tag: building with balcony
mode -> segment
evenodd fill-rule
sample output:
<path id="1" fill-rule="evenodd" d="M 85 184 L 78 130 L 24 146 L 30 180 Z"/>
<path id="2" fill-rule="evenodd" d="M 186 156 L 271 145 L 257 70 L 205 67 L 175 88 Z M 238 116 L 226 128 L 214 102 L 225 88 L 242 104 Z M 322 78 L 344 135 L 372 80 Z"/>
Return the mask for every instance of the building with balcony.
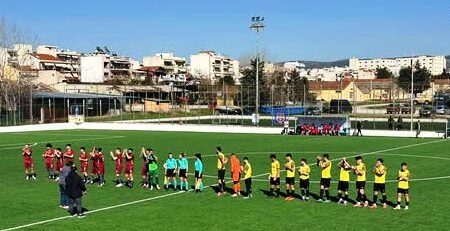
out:
<path id="1" fill-rule="evenodd" d="M 203 79 L 207 79 L 213 83 L 227 76 L 231 76 L 237 83 L 241 75 L 239 69 L 239 61 L 219 54 L 217 54 L 213 51 L 201 51 L 197 54 L 190 56 L 190 67 L 191 75 L 196 78 Z"/>
<path id="2" fill-rule="evenodd" d="M 170 52 L 171 53 L 156 53 L 156 55 L 143 57 L 143 67 L 147 69 L 162 68 L 164 71 L 164 75 L 158 75 L 156 82 L 160 83 L 181 82 L 185 82 L 187 75 L 186 58 L 174 56 L 174 53 Z"/>
<path id="3" fill-rule="evenodd" d="M 404 57 L 390 58 L 368 59 L 363 59 L 353 58 L 349 59 L 349 65 L 350 69 L 355 71 L 360 70 L 374 70 L 377 68 L 387 68 L 397 76 L 398 76 L 400 69 L 406 67 L 410 67 L 412 62 L 413 66 L 417 63 L 419 63 L 421 67 L 425 67 L 433 75 L 438 75 L 442 74 L 443 70 L 447 68 L 445 56 L 416 56 L 414 57 Z"/>

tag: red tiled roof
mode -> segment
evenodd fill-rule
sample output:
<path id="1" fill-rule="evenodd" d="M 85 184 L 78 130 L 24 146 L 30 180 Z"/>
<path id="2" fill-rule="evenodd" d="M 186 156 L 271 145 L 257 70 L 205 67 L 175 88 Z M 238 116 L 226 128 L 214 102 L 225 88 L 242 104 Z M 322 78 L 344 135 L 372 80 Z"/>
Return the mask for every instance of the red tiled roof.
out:
<path id="1" fill-rule="evenodd" d="M 36 54 L 32 54 L 32 56 L 36 57 L 38 59 L 47 61 L 51 61 L 58 62 L 63 61 L 58 58 L 54 56 L 46 54 L 34 53 Z"/>
<path id="2" fill-rule="evenodd" d="M 433 80 L 434 84 L 439 85 L 450 85 L 450 79 L 437 79 Z"/>
<path id="3" fill-rule="evenodd" d="M 314 91 L 327 90 L 339 90 L 341 85 L 341 83 L 338 81 L 322 81 L 318 82 L 314 81 L 315 82 L 309 82 L 309 86 L 310 90 Z M 344 89 L 349 85 L 351 81 L 347 79 L 346 79 L 342 81 L 342 90 L 343 89 Z"/>

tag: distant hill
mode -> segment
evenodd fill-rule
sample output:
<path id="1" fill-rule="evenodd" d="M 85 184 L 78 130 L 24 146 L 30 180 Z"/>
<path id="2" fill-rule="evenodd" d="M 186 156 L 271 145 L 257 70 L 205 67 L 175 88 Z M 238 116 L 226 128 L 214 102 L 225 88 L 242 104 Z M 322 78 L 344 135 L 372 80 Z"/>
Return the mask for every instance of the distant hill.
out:
<path id="1" fill-rule="evenodd" d="M 340 60 L 328 62 L 316 61 L 298 60 L 298 62 L 305 64 L 306 67 L 304 68 L 308 69 L 317 68 L 336 67 L 344 67 L 349 65 L 349 60 L 347 59 L 342 59 L 344 60 Z M 277 62 L 279 63 L 275 63 L 275 65 L 280 66 L 282 66 L 284 62 Z"/>

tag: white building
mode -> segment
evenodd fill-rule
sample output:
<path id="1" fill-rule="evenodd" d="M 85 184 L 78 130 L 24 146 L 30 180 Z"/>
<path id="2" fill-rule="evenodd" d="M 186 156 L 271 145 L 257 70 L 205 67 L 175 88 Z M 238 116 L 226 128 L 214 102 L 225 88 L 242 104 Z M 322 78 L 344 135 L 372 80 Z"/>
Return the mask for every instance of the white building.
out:
<path id="1" fill-rule="evenodd" d="M 284 62 L 283 64 L 283 68 L 288 71 L 292 71 L 295 70 L 299 71 L 303 69 L 305 69 L 306 65 L 297 61 L 291 61 L 287 62 Z"/>
<path id="2" fill-rule="evenodd" d="M 231 76 L 237 83 L 241 75 L 239 69 L 239 61 L 222 55 L 217 54 L 212 51 L 201 51 L 197 54 L 190 56 L 190 69 L 191 73 L 194 77 L 199 78 L 207 79 L 213 82 L 217 81 L 217 80 L 226 76 Z"/>
<path id="3" fill-rule="evenodd" d="M 158 79 L 158 82 L 182 82 L 186 81 L 187 70 L 186 63 L 186 59 L 183 57 L 178 57 L 173 55 L 175 54 L 171 52 L 169 53 L 157 53 L 153 56 L 149 56 L 143 57 L 143 67 L 160 67 L 165 70 L 166 74 Z"/>
<path id="4" fill-rule="evenodd" d="M 374 70 L 377 68 L 382 68 L 386 67 L 397 76 L 398 76 L 400 69 L 406 67 L 410 67 L 412 62 L 414 66 L 417 62 L 423 67 L 424 67 L 430 71 L 432 75 L 438 75 L 442 74 L 443 70 L 447 68 L 446 64 L 446 60 L 445 56 L 417 56 L 413 57 L 403 57 L 393 58 L 371 59 L 365 59 L 351 58 L 349 61 L 349 65 L 350 69 L 355 71 L 360 70 Z"/>

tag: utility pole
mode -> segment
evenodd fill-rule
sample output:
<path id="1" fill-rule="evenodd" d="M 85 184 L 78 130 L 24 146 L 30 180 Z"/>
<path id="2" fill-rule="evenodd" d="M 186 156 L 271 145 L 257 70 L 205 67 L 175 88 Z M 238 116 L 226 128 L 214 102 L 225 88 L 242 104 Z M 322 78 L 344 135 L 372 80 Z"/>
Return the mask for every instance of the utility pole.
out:
<path id="1" fill-rule="evenodd" d="M 255 123 L 257 127 L 259 124 L 259 73 L 259 64 L 260 60 L 259 47 L 259 34 L 265 27 L 266 26 L 262 23 L 264 22 L 264 17 L 258 16 L 255 16 L 251 17 L 251 24 L 250 29 L 256 31 L 256 89 L 255 110 Z"/>

